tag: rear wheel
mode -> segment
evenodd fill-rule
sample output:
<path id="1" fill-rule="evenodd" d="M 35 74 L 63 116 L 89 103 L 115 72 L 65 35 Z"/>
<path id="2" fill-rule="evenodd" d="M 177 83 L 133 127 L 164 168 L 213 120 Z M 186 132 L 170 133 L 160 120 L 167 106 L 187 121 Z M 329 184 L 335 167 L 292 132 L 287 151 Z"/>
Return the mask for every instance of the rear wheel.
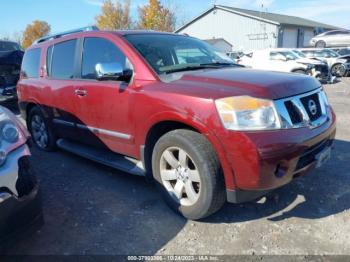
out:
<path id="1" fill-rule="evenodd" d="M 326 47 L 326 43 L 325 42 L 321 40 L 322 41 L 318 41 L 315 46 L 317 48 L 325 48 Z"/>
<path id="2" fill-rule="evenodd" d="M 331 70 L 331 74 L 334 76 L 342 77 L 345 76 L 346 72 L 346 70 L 343 64 L 336 64 L 332 66 Z"/>
<path id="3" fill-rule="evenodd" d="M 47 121 L 41 111 L 38 107 L 34 107 L 30 112 L 29 114 L 28 123 L 28 128 L 31 134 L 34 144 L 40 149 L 46 151 L 51 151 L 55 149 L 56 145 L 56 140 L 50 127 L 47 122 Z"/>
<path id="4" fill-rule="evenodd" d="M 219 162 L 215 152 L 207 139 L 200 134 L 189 130 L 174 130 L 162 136 L 156 144 L 153 152 L 152 161 L 153 174 L 157 182 L 157 185 L 165 198 L 166 202 L 177 212 L 189 219 L 200 219 L 210 215 L 220 209 L 225 201 L 225 192 L 223 176 Z"/>

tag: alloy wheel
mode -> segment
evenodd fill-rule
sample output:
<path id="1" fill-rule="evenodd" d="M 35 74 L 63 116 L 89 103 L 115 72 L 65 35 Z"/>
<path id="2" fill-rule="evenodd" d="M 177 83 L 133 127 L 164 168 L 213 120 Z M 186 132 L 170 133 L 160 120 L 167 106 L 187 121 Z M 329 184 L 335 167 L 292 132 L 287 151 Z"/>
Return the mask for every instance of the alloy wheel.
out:
<path id="1" fill-rule="evenodd" d="M 41 148 L 45 149 L 48 145 L 48 134 L 46 126 L 44 121 L 42 117 L 38 115 L 34 115 L 32 118 L 31 123 L 31 131 L 33 138 L 34 142 Z"/>
<path id="2" fill-rule="evenodd" d="M 170 147 L 165 150 L 162 154 L 160 161 L 160 174 L 163 185 L 171 196 L 179 203 L 184 206 L 190 206 L 194 205 L 197 201 L 199 197 L 201 188 L 201 183 L 200 174 L 194 162 L 188 153 L 184 150 L 178 147 Z"/>

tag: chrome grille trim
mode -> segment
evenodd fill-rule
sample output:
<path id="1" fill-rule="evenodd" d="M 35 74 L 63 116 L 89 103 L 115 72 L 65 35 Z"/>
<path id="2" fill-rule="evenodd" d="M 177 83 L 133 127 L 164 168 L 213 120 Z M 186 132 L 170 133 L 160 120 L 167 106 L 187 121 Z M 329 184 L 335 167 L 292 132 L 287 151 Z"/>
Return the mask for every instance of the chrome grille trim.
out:
<path id="1" fill-rule="evenodd" d="M 313 128 L 319 127 L 321 125 L 330 120 L 331 116 L 329 108 L 323 88 L 318 88 L 318 89 L 310 92 L 295 96 L 287 98 L 276 100 L 274 102 L 277 112 L 280 118 L 281 126 L 282 129 L 289 129 L 306 127 Z M 317 94 L 321 108 L 321 115 L 317 120 L 311 121 L 309 116 L 304 106 L 301 101 L 302 98 L 310 96 L 316 94 Z M 286 107 L 285 102 L 287 102 L 289 101 L 293 104 L 300 114 L 302 119 L 301 123 L 293 124 L 291 117 Z"/>

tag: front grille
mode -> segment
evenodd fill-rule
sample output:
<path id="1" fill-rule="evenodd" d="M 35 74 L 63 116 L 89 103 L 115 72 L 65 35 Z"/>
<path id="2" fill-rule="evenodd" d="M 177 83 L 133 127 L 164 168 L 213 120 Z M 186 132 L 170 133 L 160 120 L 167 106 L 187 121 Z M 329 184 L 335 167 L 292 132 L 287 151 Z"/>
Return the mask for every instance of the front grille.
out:
<path id="1" fill-rule="evenodd" d="M 18 160 L 18 164 L 19 168 L 18 173 L 18 178 L 16 184 L 16 189 L 18 193 L 18 197 L 20 198 L 22 197 L 30 194 L 36 185 L 37 183 L 36 176 L 35 178 L 34 172 L 30 164 L 29 158 L 28 156 L 24 156 Z"/>
<path id="2" fill-rule="evenodd" d="M 300 158 L 295 169 L 295 173 L 296 172 L 316 161 L 316 156 L 326 148 L 331 146 L 333 142 L 333 140 L 327 140 L 324 140 L 312 146 L 306 150 L 305 151 Z"/>
<path id="3" fill-rule="evenodd" d="M 294 125 L 297 124 L 301 123 L 303 120 L 302 116 L 299 111 L 296 107 L 292 102 L 293 101 L 286 101 L 285 104 L 286 108 L 289 113 L 291 120 Z"/>
<path id="4" fill-rule="evenodd" d="M 317 93 L 312 95 L 304 97 L 300 99 L 311 121 L 314 121 L 321 117 L 322 113 L 321 107 L 318 94 Z M 311 109 L 311 103 L 313 107 L 314 105 L 314 110 Z"/>
<path id="5" fill-rule="evenodd" d="M 326 94 L 325 95 L 324 91 L 320 88 L 316 90 L 308 93 L 274 101 L 275 105 L 281 121 L 281 126 L 283 129 L 296 128 L 307 127 L 314 128 L 319 126 L 332 118 L 329 112 Z"/>

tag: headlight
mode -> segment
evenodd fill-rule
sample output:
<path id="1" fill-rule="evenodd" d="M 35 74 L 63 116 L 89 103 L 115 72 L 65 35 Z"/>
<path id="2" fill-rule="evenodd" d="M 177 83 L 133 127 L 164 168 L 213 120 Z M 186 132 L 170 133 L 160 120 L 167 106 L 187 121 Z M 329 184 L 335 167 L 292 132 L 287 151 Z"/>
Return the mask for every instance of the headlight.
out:
<path id="1" fill-rule="evenodd" d="M 19 132 L 17 128 L 14 124 L 10 123 L 5 123 L 7 124 L 4 124 L 1 130 L 1 135 L 4 140 L 9 143 L 16 143 L 18 140 L 19 136 Z"/>
<path id="2" fill-rule="evenodd" d="M 26 142 L 27 136 L 22 130 L 23 129 L 17 118 L 8 110 L 0 106 L 0 167 L 6 160 L 6 158 L 9 153 L 17 148 Z"/>
<path id="3" fill-rule="evenodd" d="M 240 96 L 236 97 L 230 97 L 216 100 L 215 104 L 221 120 L 225 128 L 231 130 L 266 130 L 277 129 L 281 128 L 281 126 L 279 118 L 273 102 L 272 100 L 261 99 L 248 96 Z"/>

